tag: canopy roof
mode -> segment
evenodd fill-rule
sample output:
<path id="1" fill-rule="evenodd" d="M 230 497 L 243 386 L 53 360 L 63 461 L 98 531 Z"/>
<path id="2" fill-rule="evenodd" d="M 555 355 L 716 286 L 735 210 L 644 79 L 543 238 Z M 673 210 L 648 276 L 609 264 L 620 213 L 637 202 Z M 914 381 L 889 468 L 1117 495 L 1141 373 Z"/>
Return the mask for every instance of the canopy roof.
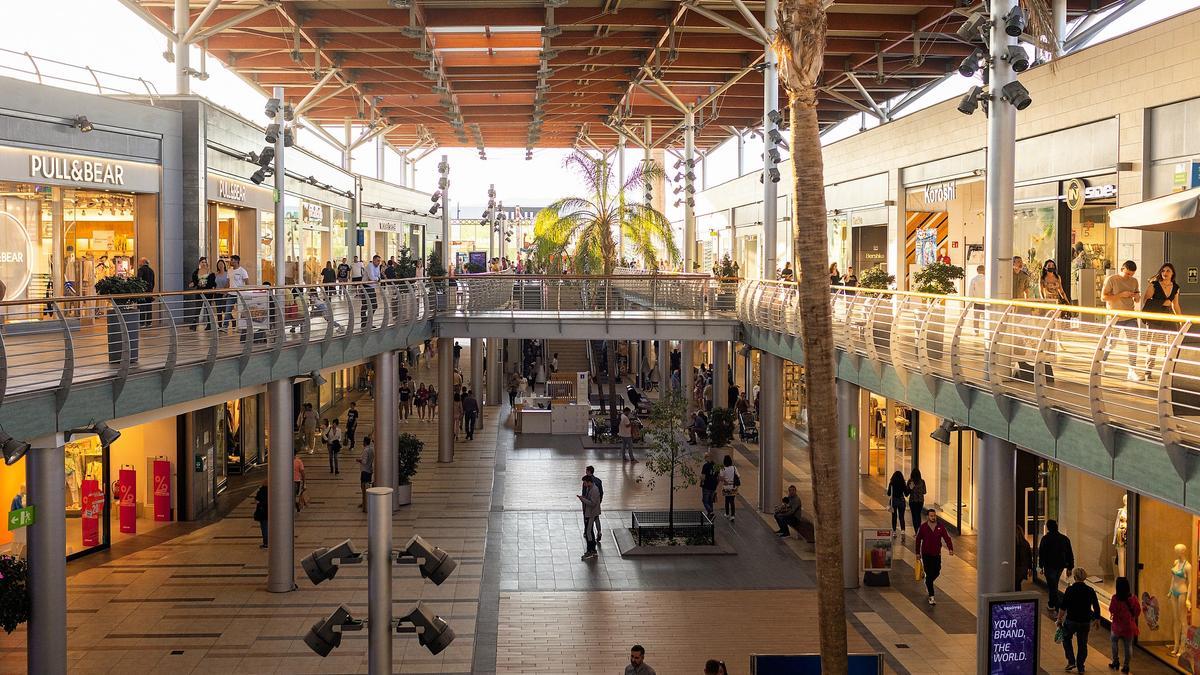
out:
<path id="1" fill-rule="evenodd" d="M 378 123 L 393 146 L 403 149 L 430 137 L 440 146 L 571 147 L 586 137 L 603 148 L 616 144 L 617 132 L 606 125 L 619 118 L 641 137 L 645 119 L 651 120 L 654 144 L 674 142 L 681 116 L 663 86 L 689 106 L 726 86 L 698 115 L 697 147 L 710 147 L 729 137 L 729 128 L 759 126 L 763 115 L 763 75 L 752 68 L 764 54 L 751 25 L 731 0 L 370 0 L 190 0 L 191 23 L 205 17 L 192 36 L 213 56 L 265 91 L 282 84 L 289 102 L 305 102 L 304 116 L 325 125 Z M 823 127 L 936 81 L 955 68 L 974 48 L 955 34 L 969 11 L 961 0 L 837 0 L 831 5 L 820 118 Z M 121 0 L 171 30 L 174 0 Z M 1068 0 L 1070 17 L 1109 6 L 1122 0 Z M 539 83 L 545 96 L 540 134 L 530 140 Z M 746 6 L 761 22 L 764 2 L 747 0 Z M 459 110 L 459 124 L 452 124 L 453 110 Z"/>

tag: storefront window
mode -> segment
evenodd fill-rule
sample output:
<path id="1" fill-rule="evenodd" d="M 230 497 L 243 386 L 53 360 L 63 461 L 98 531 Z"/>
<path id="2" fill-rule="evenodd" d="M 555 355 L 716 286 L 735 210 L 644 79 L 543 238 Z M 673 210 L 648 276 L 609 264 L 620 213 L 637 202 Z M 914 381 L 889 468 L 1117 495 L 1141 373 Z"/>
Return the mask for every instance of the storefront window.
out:
<path id="1" fill-rule="evenodd" d="M 1195 515 L 1150 498 L 1140 497 L 1138 508 L 1138 590 L 1143 593 L 1150 608 L 1140 625 L 1139 644 L 1159 658 L 1187 672 L 1195 672 L 1198 639 L 1194 634 L 1196 623 L 1190 610 L 1195 601 L 1197 533 L 1200 520 Z M 1151 616 L 1156 608 L 1158 616 Z"/>
<path id="2" fill-rule="evenodd" d="M 1129 543 L 1126 536 L 1128 529 L 1127 493 L 1123 488 L 1089 474 L 1041 459 L 1036 484 L 1025 488 L 1026 533 L 1032 545 L 1036 545 L 1045 532 L 1045 521 L 1051 519 L 1056 520 L 1060 531 L 1071 539 L 1077 565 L 1084 567 L 1089 574 L 1088 583 L 1094 587 L 1101 600 L 1102 614 L 1107 617 L 1108 602 L 1115 590 L 1115 578 L 1125 575 Z M 1064 589 L 1069 582 L 1064 579 L 1061 583 Z"/>
<path id="3" fill-rule="evenodd" d="M 808 419 L 806 405 L 807 389 L 804 376 L 804 366 L 788 362 L 784 364 L 783 373 L 784 401 L 784 419 L 794 426 L 799 430 L 807 430 Z"/>
<path id="4" fill-rule="evenodd" d="M 877 476 L 884 477 L 887 472 L 888 447 L 887 430 L 888 426 L 886 417 L 887 401 L 884 397 L 868 392 L 868 412 L 866 420 L 867 446 L 867 461 L 868 473 Z"/>
<path id="5" fill-rule="evenodd" d="M 969 260 L 970 252 L 981 249 L 984 239 L 985 190 L 983 180 L 951 180 L 909 189 L 906 193 L 904 287 L 911 286 L 911 276 L 914 272 L 940 258 L 948 258 L 952 264 L 962 267 L 977 262 Z"/>
<path id="6" fill-rule="evenodd" d="M 829 261 L 838 263 L 839 270 L 844 272 L 851 264 L 850 241 L 851 237 L 847 214 L 837 214 L 828 217 Z"/>
<path id="7" fill-rule="evenodd" d="M 889 441 L 892 452 L 892 471 L 900 470 L 907 478 L 913 469 L 915 456 L 914 451 L 913 436 L 917 411 L 903 404 L 888 399 L 885 431 L 890 434 Z"/>
<path id="8" fill-rule="evenodd" d="M 1033 280 L 1030 289 L 1030 297 L 1040 297 L 1040 291 L 1036 280 L 1043 264 L 1047 260 L 1056 258 L 1057 238 L 1056 240 L 1058 203 L 1054 201 L 1019 205 L 1014 209 L 1013 226 L 1013 253 L 1024 258 L 1026 266 L 1033 270 Z"/>
<path id="9" fill-rule="evenodd" d="M 258 245 L 260 266 L 259 273 L 260 282 L 267 281 L 274 284 L 275 280 L 274 251 L 275 229 L 275 218 L 273 212 L 261 211 L 259 215 L 259 241 Z"/>
<path id="10" fill-rule="evenodd" d="M 1116 230 L 1109 227 L 1109 212 L 1115 208 L 1115 199 L 1113 204 L 1088 204 L 1071 213 L 1072 258 L 1071 263 L 1071 297 L 1082 306 L 1102 306 L 1101 290 L 1105 279 L 1117 268 L 1116 255 Z"/>
<path id="11" fill-rule="evenodd" d="M 217 254 L 218 258 L 227 260 L 237 252 L 236 248 L 239 241 L 238 210 L 218 205 L 216 209 L 217 215 Z"/>
<path id="12" fill-rule="evenodd" d="M 331 251 L 331 260 L 336 261 L 340 261 L 344 257 L 348 257 L 348 248 L 347 241 L 350 216 L 347 211 L 339 209 L 331 209 L 332 232 Z"/>

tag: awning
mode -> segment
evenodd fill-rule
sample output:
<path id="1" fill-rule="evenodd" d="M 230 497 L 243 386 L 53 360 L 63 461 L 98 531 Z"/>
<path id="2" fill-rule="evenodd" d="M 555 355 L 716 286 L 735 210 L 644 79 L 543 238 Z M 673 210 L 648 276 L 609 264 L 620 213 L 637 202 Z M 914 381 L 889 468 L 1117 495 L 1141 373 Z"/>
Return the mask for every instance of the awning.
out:
<path id="1" fill-rule="evenodd" d="M 1181 232 L 1200 233 L 1200 188 L 1195 188 L 1113 210 L 1109 213 L 1110 227 L 1162 232 Z"/>

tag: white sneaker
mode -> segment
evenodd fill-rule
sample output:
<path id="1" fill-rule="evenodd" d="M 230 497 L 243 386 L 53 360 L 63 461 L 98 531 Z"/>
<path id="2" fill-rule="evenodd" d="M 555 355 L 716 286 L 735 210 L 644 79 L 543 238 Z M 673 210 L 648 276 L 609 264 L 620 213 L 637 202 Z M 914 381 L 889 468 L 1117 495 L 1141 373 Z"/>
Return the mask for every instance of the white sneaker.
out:
<path id="1" fill-rule="evenodd" d="M 1139 382 L 1143 381 L 1143 375 L 1133 368 L 1129 368 L 1127 375 L 1127 379 L 1132 382 Z"/>
<path id="2" fill-rule="evenodd" d="M 936 604 L 936 600 L 933 596 L 929 596 L 928 600 L 928 604 L 932 606 Z"/>

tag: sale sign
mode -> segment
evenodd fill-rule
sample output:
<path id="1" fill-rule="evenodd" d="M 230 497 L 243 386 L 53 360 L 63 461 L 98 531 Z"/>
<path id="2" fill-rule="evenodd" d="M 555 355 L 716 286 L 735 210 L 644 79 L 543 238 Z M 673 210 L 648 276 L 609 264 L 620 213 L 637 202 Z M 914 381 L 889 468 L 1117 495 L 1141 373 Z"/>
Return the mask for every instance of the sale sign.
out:
<path id="1" fill-rule="evenodd" d="M 117 484 L 117 499 L 119 507 L 119 527 L 121 532 L 131 534 L 136 533 L 136 470 L 131 467 L 121 467 Z"/>
<path id="2" fill-rule="evenodd" d="M 1025 594 L 995 594 L 987 597 L 988 614 L 986 630 L 988 635 L 986 660 L 988 675 L 1035 675 L 1038 671 L 1039 627 L 1038 598 Z"/>
<path id="3" fill-rule="evenodd" d="M 153 485 L 154 513 L 155 521 L 164 521 L 169 522 L 171 518 L 171 490 L 170 485 L 171 463 L 165 459 L 156 459 L 153 464 Z"/>
<path id="4" fill-rule="evenodd" d="M 98 480 L 94 479 L 84 479 L 81 484 L 81 514 L 82 546 L 86 548 L 100 545 L 100 520 L 103 514 L 105 499 Z"/>

